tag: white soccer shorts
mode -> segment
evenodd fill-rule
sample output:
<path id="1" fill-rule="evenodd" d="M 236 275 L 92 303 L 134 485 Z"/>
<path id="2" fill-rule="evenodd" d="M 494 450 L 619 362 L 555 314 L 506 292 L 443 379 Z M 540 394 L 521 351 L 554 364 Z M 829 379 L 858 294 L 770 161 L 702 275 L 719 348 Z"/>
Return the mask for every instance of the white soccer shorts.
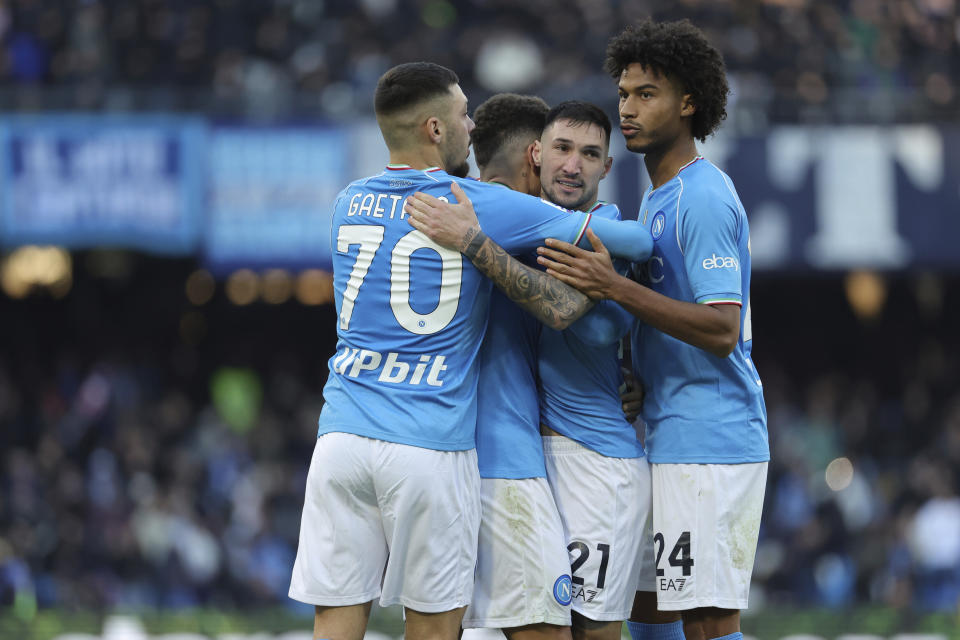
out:
<path id="1" fill-rule="evenodd" d="M 548 478 L 556 500 L 566 534 L 572 577 L 572 609 L 593 621 L 615 621 L 629 618 L 636 591 L 654 591 L 654 572 L 652 538 L 650 527 L 651 485 L 650 468 L 646 458 L 615 458 L 604 456 L 562 436 L 544 436 L 543 440 Z"/>
<path id="2" fill-rule="evenodd" d="M 472 595 L 480 514 L 479 477 L 475 450 L 445 452 L 377 440 L 345 433 L 328 433 L 318 437 L 308 475 L 298 548 L 288 596 L 296 600 L 320 606 L 344 606 L 368 602 L 379 596 L 382 607 L 397 604 L 425 613 L 449 611 L 467 605 Z"/>
<path id="3" fill-rule="evenodd" d="M 478 559 L 473 600 L 467 609 L 463 622 L 463 628 L 510 628 L 539 623 L 569 626 L 571 592 L 570 569 L 562 523 L 546 477 L 520 479 L 481 479 L 482 514 L 479 539 Z"/>
<path id="4" fill-rule="evenodd" d="M 740 464 L 653 464 L 653 524 L 656 553 L 658 609 L 663 610 L 686 610 L 703 607 L 746 609 L 763 505 L 768 462 Z"/>

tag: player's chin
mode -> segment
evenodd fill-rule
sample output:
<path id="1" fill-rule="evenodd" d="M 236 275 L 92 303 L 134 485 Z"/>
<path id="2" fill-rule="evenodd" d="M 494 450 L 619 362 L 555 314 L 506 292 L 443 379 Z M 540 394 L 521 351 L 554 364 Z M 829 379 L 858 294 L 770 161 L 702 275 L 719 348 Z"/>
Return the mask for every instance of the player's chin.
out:
<path id="1" fill-rule="evenodd" d="M 625 138 L 625 146 L 631 152 L 643 154 L 648 153 L 654 146 L 651 140 L 637 136 L 629 138 Z"/>
<path id="2" fill-rule="evenodd" d="M 561 197 L 559 198 L 551 198 L 552 202 L 566 209 L 573 211 L 578 210 L 585 202 L 584 198 L 580 197 L 573 197 L 565 198 Z"/>

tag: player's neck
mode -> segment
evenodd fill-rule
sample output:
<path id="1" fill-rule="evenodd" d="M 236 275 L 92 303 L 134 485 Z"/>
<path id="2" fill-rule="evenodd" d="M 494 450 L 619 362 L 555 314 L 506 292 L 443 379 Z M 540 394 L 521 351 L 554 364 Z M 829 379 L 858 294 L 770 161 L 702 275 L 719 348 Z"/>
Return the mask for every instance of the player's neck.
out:
<path id="1" fill-rule="evenodd" d="M 518 184 L 507 175 L 496 171 L 492 172 L 481 172 L 480 178 L 482 182 L 497 184 L 508 188 L 515 191 L 520 190 Z"/>
<path id="2" fill-rule="evenodd" d="M 498 184 L 506 187 L 512 190 L 537 196 L 539 192 L 533 193 L 527 184 L 527 180 L 523 174 L 513 174 L 501 171 L 495 171 L 481 172 L 481 180 L 485 182 Z"/>
<path id="3" fill-rule="evenodd" d="M 443 164 L 439 152 L 436 148 L 430 148 L 426 149 L 406 150 L 391 150 L 389 156 L 389 164 L 394 165 L 407 165 L 416 170 L 422 170 L 434 167 L 439 167 L 445 170 L 447 169 Z"/>
<path id="4" fill-rule="evenodd" d="M 673 178 L 684 167 L 699 155 L 694 139 L 691 137 L 682 139 L 663 151 L 656 151 L 645 154 L 644 160 L 653 188 L 656 189 Z"/>

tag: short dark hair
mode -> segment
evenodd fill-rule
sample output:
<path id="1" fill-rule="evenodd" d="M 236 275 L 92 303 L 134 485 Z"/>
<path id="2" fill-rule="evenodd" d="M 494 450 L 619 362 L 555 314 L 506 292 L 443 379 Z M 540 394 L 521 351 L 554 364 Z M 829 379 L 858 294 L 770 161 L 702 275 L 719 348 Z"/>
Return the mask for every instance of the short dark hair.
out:
<path id="1" fill-rule="evenodd" d="M 427 62 L 412 62 L 398 65 L 390 69 L 382 75 L 377 84 L 374 100 L 374 107 L 376 115 L 389 115 L 406 108 L 426 101 L 449 92 L 450 86 L 458 83 L 459 79 L 455 72 L 443 66 Z"/>
<path id="2" fill-rule="evenodd" d="M 680 84 L 683 93 L 689 94 L 696 109 L 691 121 L 691 132 L 693 137 L 702 141 L 715 130 L 726 116 L 726 101 L 729 90 L 722 55 L 706 39 L 703 33 L 688 20 L 658 23 L 648 19 L 630 26 L 609 41 L 604 68 L 616 81 L 630 64 L 636 64 L 672 79 Z"/>
<path id="3" fill-rule="evenodd" d="M 569 120 L 575 123 L 594 124 L 602 128 L 606 136 L 606 140 L 609 145 L 612 127 L 610 119 L 602 109 L 592 103 L 575 100 L 561 102 L 553 107 L 547 115 L 544 129 L 557 120 Z"/>
<path id="4" fill-rule="evenodd" d="M 549 107 L 540 97 L 510 93 L 502 93 L 493 96 L 478 106 L 474 113 L 475 127 L 471 133 L 471 140 L 477 165 L 483 168 L 494 158 L 499 150 L 512 138 L 525 134 L 536 140 L 543 131 Z"/>

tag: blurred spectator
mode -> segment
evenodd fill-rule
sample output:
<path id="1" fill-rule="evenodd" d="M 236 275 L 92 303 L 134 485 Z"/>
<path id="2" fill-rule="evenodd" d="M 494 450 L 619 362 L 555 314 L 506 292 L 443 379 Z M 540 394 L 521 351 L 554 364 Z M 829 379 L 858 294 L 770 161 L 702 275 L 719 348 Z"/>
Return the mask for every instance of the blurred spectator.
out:
<path id="1" fill-rule="evenodd" d="M 750 127 L 776 122 L 957 120 L 959 98 L 960 50 L 957 4 L 948 0 L 845 0 L 839 3 L 810 0 L 637 0 L 570 0 L 515 3 L 498 0 L 366 0 L 359 2 L 296 0 L 270 0 L 256 3 L 221 0 L 213 3 L 105 0 L 77 3 L 59 2 L 19 2 L 0 7 L 0 35 L 6 59 L 0 67 L 0 84 L 11 85 L 5 108 L 36 108 L 36 84 L 49 89 L 39 104 L 48 108 L 158 108 L 217 111 L 264 116 L 324 115 L 336 118 L 371 112 L 373 83 L 385 69 L 402 62 L 425 58 L 454 68 L 475 105 L 496 91 L 510 90 L 540 94 L 550 102 L 574 98 L 601 99 L 609 110 L 615 107 L 615 94 L 601 69 L 606 40 L 636 18 L 692 19 L 722 51 L 731 74 L 733 122 Z"/>

